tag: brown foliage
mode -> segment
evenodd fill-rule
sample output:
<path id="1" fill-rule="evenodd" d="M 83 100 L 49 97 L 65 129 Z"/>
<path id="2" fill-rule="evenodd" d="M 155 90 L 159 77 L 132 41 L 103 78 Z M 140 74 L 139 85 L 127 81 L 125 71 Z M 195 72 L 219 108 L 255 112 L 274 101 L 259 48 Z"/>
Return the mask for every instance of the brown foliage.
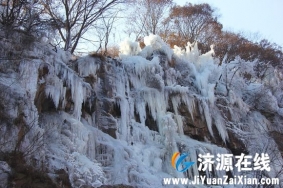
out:
<path id="1" fill-rule="evenodd" d="M 98 58 L 102 61 L 105 61 L 105 56 L 101 53 L 92 52 L 92 53 L 87 54 L 91 57 Z"/>
<path id="2" fill-rule="evenodd" d="M 207 3 L 193 5 L 189 3 L 184 6 L 175 6 L 171 8 L 169 17 L 165 23 L 170 25 L 169 30 L 165 30 L 161 33 L 161 37 L 173 48 L 174 45 L 184 48 L 188 42 L 192 43 L 196 41 L 198 42 L 198 47 L 202 53 L 209 51 L 211 43 L 215 45 L 215 56 L 219 58 L 221 63 L 224 61 L 229 62 L 235 59 L 236 56 L 240 56 L 244 61 L 256 61 L 258 65 L 254 68 L 260 78 L 263 76 L 266 70 L 270 65 L 274 67 L 278 66 L 282 67 L 283 55 L 281 47 L 264 39 L 257 43 L 252 41 L 240 34 L 226 31 L 222 31 L 222 25 L 217 21 L 217 17 L 213 15 L 215 11 Z"/>
<path id="3" fill-rule="evenodd" d="M 106 56 L 109 56 L 113 58 L 116 57 L 120 56 L 119 55 L 119 47 L 117 46 L 111 46 L 107 48 L 107 51 L 103 49 L 102 49 L 100 53 Z"/>
<path id="4" fill-rule="evenodd" d="M 217 21 L 217 17 L 214 16 L 214 9 L 209 5 L 205 3 L 203 4 L 198 4 L 194 5 L 190 4 L 186 4 L 185 6 L 175 6 L 171 9 L 169 18 L 173 21 L 172 26 L 174 33 L 169 35 L 175 39 L 173 41 L 181 42 L 181 43 L 182 45 L 187 42 L 191 42 L 197 41 L 205 44 L 212 42 L 217 36 L 217 35 L 221 33 L 222 25 Z M 183 42 L 182 41 L 187 41 Z"/>
<path id="5" fill-rule="evenodd" d="M 280 66 L 283 59 L 283 54 L 281 48 L 277 45 L 271 43 L 265 39 L 264 39 L 257 43 L 251 41 L 241 35 L 230 32 L 223 32 L 216 44 L 215 50 L 216 54 L 220 59 L 222 61 L 225 55 L 226 57 L 226 62 L 233 60 L 236 56 L 240 56 L 243 59 L 247 61 L 254 61 L 256 60 L 262 64 L 261 66 L 265 65 Z"/>

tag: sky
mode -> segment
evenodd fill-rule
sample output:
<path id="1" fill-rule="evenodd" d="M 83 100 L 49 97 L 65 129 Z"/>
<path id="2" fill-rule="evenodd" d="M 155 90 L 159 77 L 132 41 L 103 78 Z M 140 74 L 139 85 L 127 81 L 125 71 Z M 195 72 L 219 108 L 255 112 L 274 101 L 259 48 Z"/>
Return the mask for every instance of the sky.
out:
<path id="1" fill-rule="evenodd" d="M 219 21 L 223 26 L 224 30 L 227 30 L 237 32 L 242 32 L 248 36 L 253 36 L 260 39 L 265 38 L 272 42 L 276 43 L 283 47 L 283 0 L 175 0 L 173 1 L 179 5 L 184 5 L 187 1 L 193 4 L 206 3 L 210 4 L 212 7 L 217 9 L 217 12 L 220 16 Z"/>

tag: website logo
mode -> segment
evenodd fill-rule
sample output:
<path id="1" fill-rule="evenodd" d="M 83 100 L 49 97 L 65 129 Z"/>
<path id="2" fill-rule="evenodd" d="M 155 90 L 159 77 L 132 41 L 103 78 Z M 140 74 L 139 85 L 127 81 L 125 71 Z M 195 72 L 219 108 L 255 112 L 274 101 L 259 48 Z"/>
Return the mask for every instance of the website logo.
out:
<path id="1" fill-rule="evenodd" d="M 184 161 L 187 156 L 189 156 L 189 154 L 185 153 L 180 154 L 179 152 L 175 152 L 172 156 L 171 161 L 171 163 L 173 167 L 174 168 L 179 172 L 183 172 L 189 169 L 195 162 L 189 162 L 191 161 L 185 162 Z M 181 166 L 185 167 L 182 170 L 181 168 L 180 170 Z"/>

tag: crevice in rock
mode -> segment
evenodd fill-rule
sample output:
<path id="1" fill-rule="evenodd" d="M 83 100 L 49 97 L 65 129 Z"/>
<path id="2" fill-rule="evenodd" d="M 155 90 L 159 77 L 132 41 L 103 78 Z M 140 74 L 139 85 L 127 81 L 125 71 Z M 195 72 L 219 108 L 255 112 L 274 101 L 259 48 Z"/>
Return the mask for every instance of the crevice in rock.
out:
<path id="1" fill-rule="evenodd" d="M 157 131 L 158 133 L 158 126 L 156 120 L 155 121 L 151 114 L 148 106 L 146 104 L 146 117 L 145 124 L 149 129 L 153 131 Z"/>

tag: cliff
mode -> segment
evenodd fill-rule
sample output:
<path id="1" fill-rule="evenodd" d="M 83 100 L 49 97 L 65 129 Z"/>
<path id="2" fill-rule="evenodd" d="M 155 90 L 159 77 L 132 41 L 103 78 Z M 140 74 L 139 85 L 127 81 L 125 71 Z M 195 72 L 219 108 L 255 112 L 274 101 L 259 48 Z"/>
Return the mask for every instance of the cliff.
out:
<path id="1" fill-rule="evenodd" d="M 243 175 L 250 177 L 262 177 L 283 179 L 282 168 L 283 109 L 282 92 L 282 71 L 273 67 L 268 68 L 263 79 L 258 78 L 254 70 L 255 62 L 246 62 L 239 58 L 227 64 L 221 64 L 214 56 L 213 45 L 211 51 L 200 55 L 196 44 L 188 44 L 186 49 L 175 48 L 171 49 L 157 36 L 151 35 L 145 38 L 145 47 L 141 50 L 138 43 L 124 41 L 121 45 L 119 58 L 103 57 L 95 54 L 76 58 L 64 51 L 55 51 L 43 42 L 26 49 L 20 47 L 16 49 L 12 41 L 2 41 L 0 76 L 0 178 L 4 186 L 19 187 L 33 183 L 26 174 L 30 172 L 43 174 L 39 182 L 50 182 L 50 186 L 67 187 L 98 187 L 105 184 L 110 185 L 122 184 L 137 187 L 163 187 L 163 177 L 187 177 L 192 180 L 194 176 L 205 174 L 209 177 L 217 177 Z M 236 168 L 227 172 L 214 169 L 201 172 L 195 164 L 185 173 L 178 172 L 171 165 L 171 157 L 176 151 L 189 153 L 189 161 L 198 162 L 198 154 L 233 154 L 234 156 L 244 154 L 254 156 L 258 153 L 267 153 L 270 158 L 270 171 L 258 171 L 238 172 Z M 20 163 L 31 170 L 27 172 L 17 168 Z M 19 172 L 26 181 L 19 181 Z"/>

